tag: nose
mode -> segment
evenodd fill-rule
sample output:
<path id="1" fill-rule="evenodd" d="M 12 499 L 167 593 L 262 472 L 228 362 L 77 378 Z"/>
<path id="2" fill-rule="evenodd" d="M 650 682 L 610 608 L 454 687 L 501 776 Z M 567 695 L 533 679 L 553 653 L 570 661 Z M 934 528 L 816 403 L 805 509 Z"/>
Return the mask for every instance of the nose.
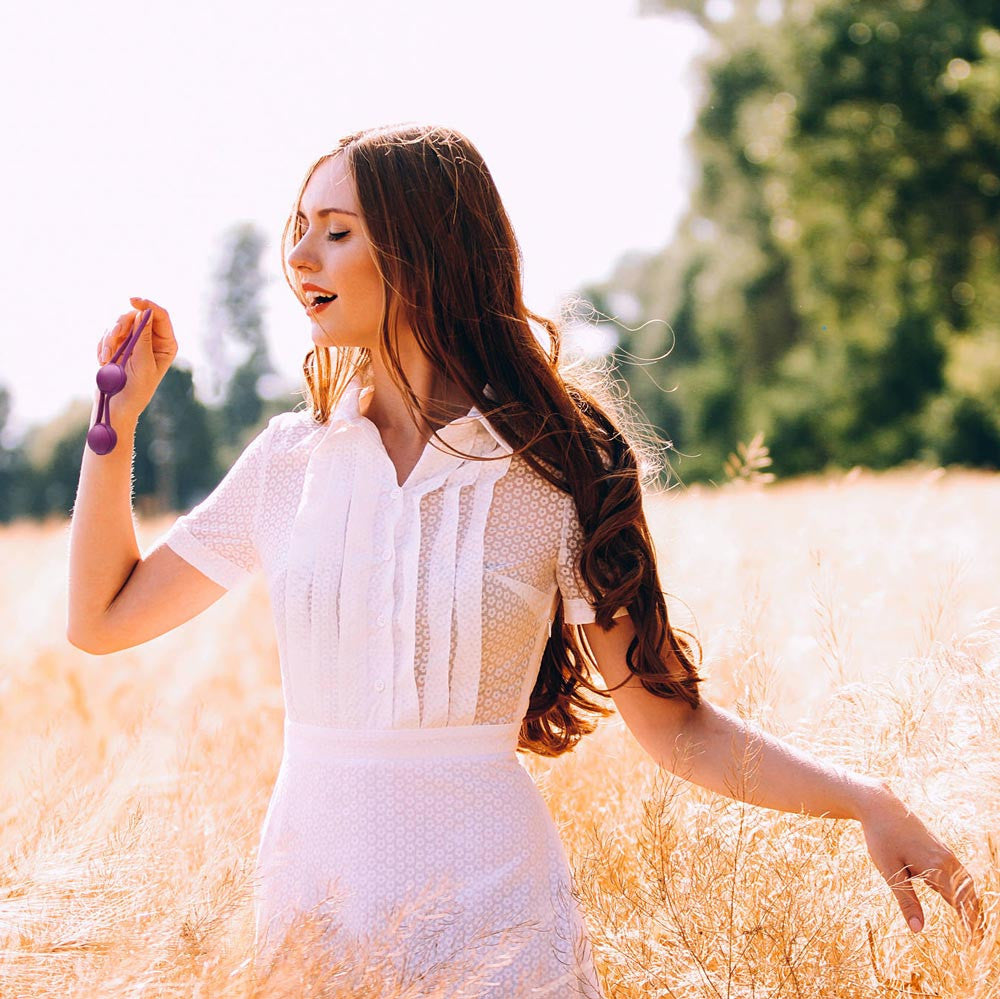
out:
<path id="1" fill-rule="evenodd" d="M 288 256 L 288 264 L 295 270 L 310 269 L 315 267 L 314 263 L 305 251 L 306 240 L 303 238 L 293 247 Z"/>

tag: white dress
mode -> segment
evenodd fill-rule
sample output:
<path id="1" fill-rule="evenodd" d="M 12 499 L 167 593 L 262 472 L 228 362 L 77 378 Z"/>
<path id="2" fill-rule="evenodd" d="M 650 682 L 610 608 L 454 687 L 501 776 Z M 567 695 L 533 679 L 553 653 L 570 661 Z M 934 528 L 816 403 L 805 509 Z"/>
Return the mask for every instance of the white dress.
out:
<path id="1" fill-rule="evenodd" d="M 476 963 L 500 953 L 480 996 L 601 997 L 601 993 L 567 858 L 545 801 L 515 749 L 559 598 L 569 624 L 594 621 L 590 595 L 575 564 L 583 540 L 573 500 L 529 468 L 476 408 L 440 429 L 437 437 L 463 451 L 500 458 L 485 462 L 458 458 L 432 438 L 402 488 L 375 425 L 358 410 L 363 390 L 356 375 L 326 425 L 315 424 L 309 410 L 277 414 L 248 446 L 216 489 L 158 539 L 219 584 L 230 588 L 260 569 L 265 573 L 276 630 L 285 712 L 283 757 L 258 844 L 255 913 L 258 955 L 268 954 L 296 910 L 334 908 L 341 930 L 357 941 L 421 899 L 431 900 L 425 919 L 427 947 L 407 961 L 425 968 L 447 960 Z"/>

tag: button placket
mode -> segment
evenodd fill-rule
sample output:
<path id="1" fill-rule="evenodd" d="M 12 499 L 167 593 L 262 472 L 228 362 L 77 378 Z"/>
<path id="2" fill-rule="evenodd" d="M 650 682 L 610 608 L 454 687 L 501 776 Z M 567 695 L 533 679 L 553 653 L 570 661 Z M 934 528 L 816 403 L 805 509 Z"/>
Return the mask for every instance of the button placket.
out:
<path id="1" fill-rule="evenodd" d="M 386 670 L 393 671 L 395 651 L 393 639 L 388 630 L 392 627 L 396 584 L 394 558 L 395 537 L 402 517 L 403 492 L 393 483 L 387 486 L 380 499 L 378 520 L 381 543 L 373 544 L 373 555 L 378 568 L 373 574 L 378 583 L 371 595 L 373 600 L 371 606 L 373 614 L 371 620 L 378 637 L 374 649 L 376 668 L 381 672 Z M 386 678 L 379 678 L 373 684 L 374 691 L 383 698 L 391 688 Z"/>
<path id="2" fill-rule="evenodd" d="M 376 552 L 376 557 L 383 563 L 388 563 L 393 559 L 395 538 L 400 518 L 401 490 L 392 490 L 383 505 L 382 530 L 382 548 Z M 395 574 L 390 567 L 386 566 L 387 571 L 383 576 L 383 592 L 380 597 L 382 608 L 391 607 L 395 598 Z M 383 609 L 375 619 L 376 626 L 381 629 L 389 623 L 391 615 Z"/>

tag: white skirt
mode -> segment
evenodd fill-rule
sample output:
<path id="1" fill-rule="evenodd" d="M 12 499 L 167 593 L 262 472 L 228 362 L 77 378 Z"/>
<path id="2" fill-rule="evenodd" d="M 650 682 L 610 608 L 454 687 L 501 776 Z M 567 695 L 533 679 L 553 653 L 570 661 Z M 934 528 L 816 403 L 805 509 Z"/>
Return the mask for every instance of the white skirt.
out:
<path id="1" fill-rule="evenodd" d="M 288 924 L 298 911 L 311 910 L 336 924 L 330 941 L 351 939 L 355 947 L 388 932 L 403 932 L 406 971 L 420 975 L 448 966 L 445 980 L 462 981 L 464 967 L 482 987 L 471 993 L 486 999 L 516 996 L 602 997 L 567 858 L 543 796 L 515 753 L 519 724 L 368 730 L 315 726 L 285 719 L 283 758 L 260 836 L 254 892 L 258 968 L 280 944 Z"/>

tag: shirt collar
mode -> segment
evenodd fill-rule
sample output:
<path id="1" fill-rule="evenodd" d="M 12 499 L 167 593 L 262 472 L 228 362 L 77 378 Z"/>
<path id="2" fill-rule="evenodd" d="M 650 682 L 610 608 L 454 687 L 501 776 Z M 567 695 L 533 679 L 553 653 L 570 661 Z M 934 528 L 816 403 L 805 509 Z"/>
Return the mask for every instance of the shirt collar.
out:
<path id="1" fill-rule="evenodd" d="M 509 454 L 514 450 L 477 407 L 473 406 L 464 416 L 457 418 L 440 428 L 437 433 L 445 442 L 461 447 L 461 442 L 467 435 L 474 436 L 477 425 L 488 434 L 502 451 Z M 340 397 L 337 405 L 330 414 L 330 425 L 338 425 L 356 424 L 367 418 L 361 416 L 359 405 L 361 396 L 365 389 L 362 385 L 360 373 L 355 373 L 348 383 Z M 496 400 L 496 395 L 491 386 L 486 384 L 482 393 L 488 398 Z M 471 435 L 466 427 L 471 427 Z"/>

